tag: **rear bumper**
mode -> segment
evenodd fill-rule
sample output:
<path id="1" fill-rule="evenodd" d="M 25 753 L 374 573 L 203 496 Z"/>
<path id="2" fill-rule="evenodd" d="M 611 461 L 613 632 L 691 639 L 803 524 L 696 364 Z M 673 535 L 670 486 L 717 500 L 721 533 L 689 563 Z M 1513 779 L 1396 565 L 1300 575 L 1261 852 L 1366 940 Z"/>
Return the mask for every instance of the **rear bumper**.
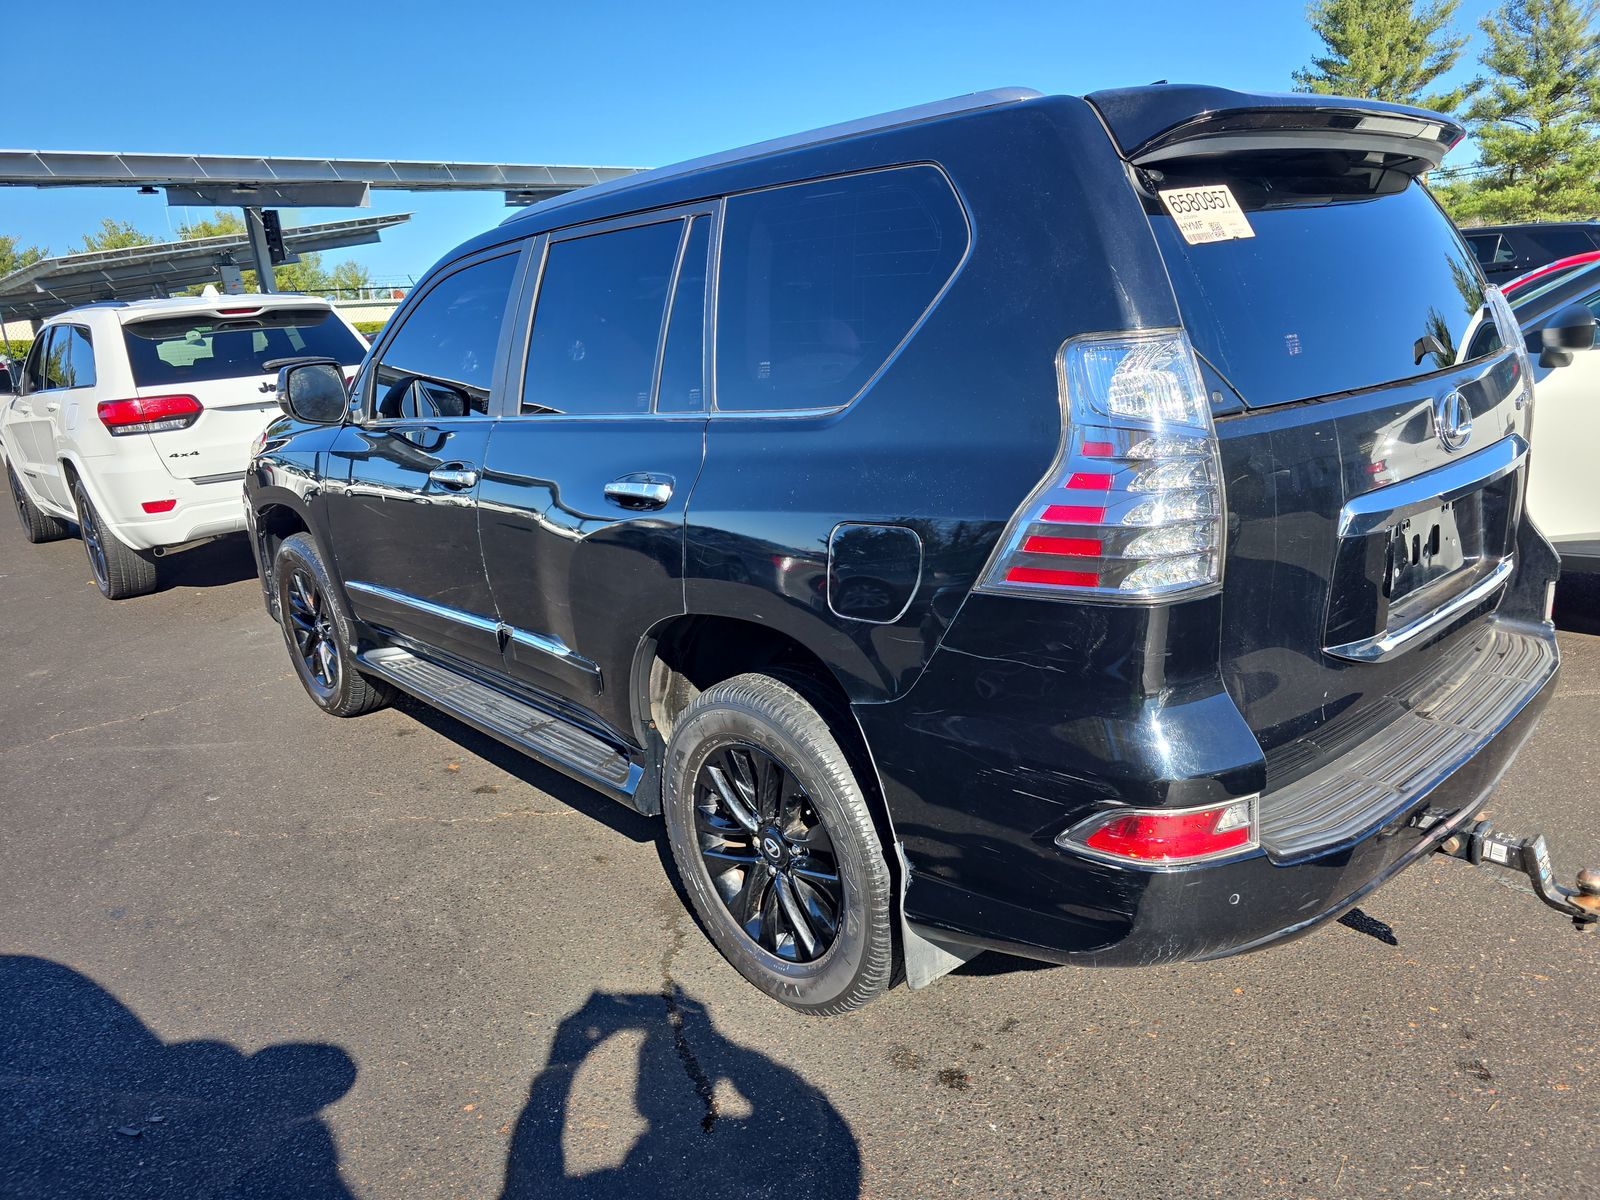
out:
<path id="1" fill-rule="evenodd" d="M 1107 768 L 1123 762 L 1143 776 L 1164 767 L 1187 787 L 1168 782 L 1158 804 L 1196 804 L 1261 789 L 1250 784 L 1235 710 L 1224 693 L 1163 707 L 1154 730 L 1191 757 L 1185 762 L 1151 760 L 1140 721 L 1098 721 L 1106 756 L 1094 762 L 1061 724 L 1019 730 L 997 755 L 968 734 L 982 719 L 952 712 L 953 694 L 983 692 L 982 681 L 950 689 L 949 664 L 934 663 L 913 692 L 942 710 L 928 726 L 914 709 L 902 709 L 899 731 L 882 723 L 899 704 L 858 708 L 908 864 L 903 911 L 912 930 L 935 944 L 996 950 L 1049 961 L 1118 966 L 1224 957 L 1299 936 L 1350 907 L 1474 816 L 1535 725 L 1559 672 L 1553 630 L 1543 622 L 1506 616 L 1492 623 L 1399 721 L 1363 741 L 1314 774 L 1261 796 L 1263 849 L 1241 859 L 1165 870 L 1144 870 L 1089 859 L 1054 845 L 1055 833 L 1131 790 L 1125 780 L 1105 786 Z M 1453 814 L 1424 833 L 1412 821 L 1429 808 Z M 995 664 L 969 658 L 967 667 L 979 680 Z M 933 735 L 914 750 L 917 730 Z M 1230 777 L 1228 759 L 1241 762 Z"/>
<path id="2" fill-rule="evenodd" d="M 88 481 L 102 517 L 119 539 L 134 549 L 145 550 L 181 545 L 192 541 L 244 531 L 246 525 L 242 499 L 242 474 L 204 483 L 171 477 L 153 478 L 148 470 L 123 473 L 108 469 L 105 460 L 94 460 L 94 470 Z M 170 512 L 154 514 L 144 512 L 144 502 L 169 500 L 176 501 Z"/>

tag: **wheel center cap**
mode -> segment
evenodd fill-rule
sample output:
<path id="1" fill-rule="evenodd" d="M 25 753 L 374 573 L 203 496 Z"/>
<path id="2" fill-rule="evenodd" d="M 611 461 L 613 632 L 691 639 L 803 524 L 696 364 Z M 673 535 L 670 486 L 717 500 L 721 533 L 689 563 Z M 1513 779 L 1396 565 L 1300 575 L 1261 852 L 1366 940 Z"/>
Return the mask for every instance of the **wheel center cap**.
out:
<path id="1" fill-rule="evenodd" d="M 782 865 L 786 857 L 784 843 L 780 834 L 774 829 L 764 829 L 758 840 L 759 849 L 763 856 L 771 865 L 776 866 Z"/>

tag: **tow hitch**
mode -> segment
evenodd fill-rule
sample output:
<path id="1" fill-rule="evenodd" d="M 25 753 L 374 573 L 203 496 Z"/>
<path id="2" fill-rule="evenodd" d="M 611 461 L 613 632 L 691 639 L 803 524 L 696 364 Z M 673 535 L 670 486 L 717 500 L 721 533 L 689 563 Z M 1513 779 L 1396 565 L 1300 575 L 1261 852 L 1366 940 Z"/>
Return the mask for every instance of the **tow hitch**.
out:
<path id="1" fill-rule="evenodd" d="M 1495 830 L 1490 820 L 1480 820 L 1442 840 L 1436 851 L 1481 867 L 1498 867 L 1519 873 L 1528 879 L 1535 894 L 1549 907 L 1571 918 L 1579 931 L 1590 931 L 1600 919 L 1600 870 L 1585 868 L 1578 870 L 1574 888 L 1567 888 L 1555 882 L 1545 838 L 1541 835 L 1521 838 Z M 1454 814 L 1430 810 L 1417 817 L 1415 823 L 1425 831 L 1447 820 Z"/>

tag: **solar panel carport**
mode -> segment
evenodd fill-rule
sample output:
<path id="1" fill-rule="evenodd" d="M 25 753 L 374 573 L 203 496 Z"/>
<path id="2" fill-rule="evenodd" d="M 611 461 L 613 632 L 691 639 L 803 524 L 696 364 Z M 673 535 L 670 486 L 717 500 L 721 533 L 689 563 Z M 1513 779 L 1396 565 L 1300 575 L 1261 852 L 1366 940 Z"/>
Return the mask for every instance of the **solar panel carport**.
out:
<path id="1" fill-rule="evenodd" d="M 248 234 L 242 233 L 45 258 L 0 278 L 0 320 L 40 320 L 79 305 L 104 299 L 143 299 L 164 296 L 187 287 L 215 281 L 224 266 L 253 267 Z M 283 230 L 285 249 L 299 254 L 378 242 L 381 230 L 406 222 L 411 214 L 388 214 L 322 223 Z"/>

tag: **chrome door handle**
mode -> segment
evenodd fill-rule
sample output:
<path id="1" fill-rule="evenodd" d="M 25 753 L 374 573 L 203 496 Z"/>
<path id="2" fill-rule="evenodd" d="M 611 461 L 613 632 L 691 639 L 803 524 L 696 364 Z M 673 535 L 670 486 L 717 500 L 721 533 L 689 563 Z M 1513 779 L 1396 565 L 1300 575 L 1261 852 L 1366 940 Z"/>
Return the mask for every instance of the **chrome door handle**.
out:
<path id="1" fill-rule="evenodd" d="M 440 467 L 430 471 L 428 477 L 430 481 L 445 487 L 460 490 L 469 489 L 475 486 L 480 478 L 477 469 L 458 467 Z"/>
<path id="2" fill-rule="evenodd" d="M 605 485 L 604 492 L 607 498 L 624 507 L 635 509 L 654 509 L 663 507 L 671 500 L 675 482 L 669 477 L 645 474 L 637 474 L 620 478 Z"/>

